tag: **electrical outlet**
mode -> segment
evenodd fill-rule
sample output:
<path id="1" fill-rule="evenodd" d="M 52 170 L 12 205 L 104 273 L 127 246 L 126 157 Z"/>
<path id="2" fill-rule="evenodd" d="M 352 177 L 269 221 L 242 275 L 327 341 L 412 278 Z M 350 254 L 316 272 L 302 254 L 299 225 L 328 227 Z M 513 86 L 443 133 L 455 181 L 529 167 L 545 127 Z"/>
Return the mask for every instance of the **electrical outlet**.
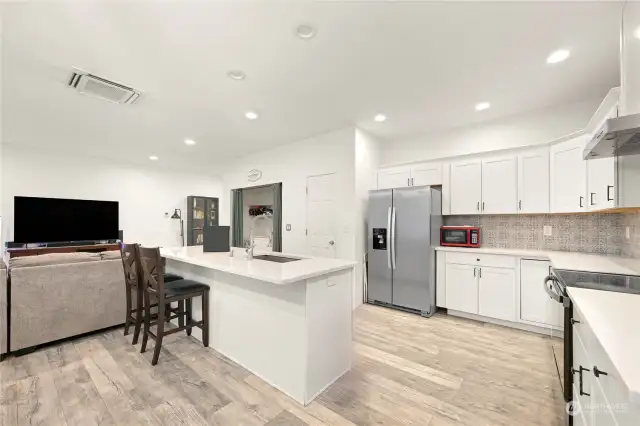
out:
<path id="1" fill-rule="evenodd" d="M 627 226 L 625 229 L 625 231 L 626 239 L 630 239 L 631 237 L 630 227 Z"/>
<path id="2" fill-rule="evenodd" d="M 544 225 L 543 228 L 543 232 L 544 236 L 552 236 L 552 226 L 548 225 Z"/>
<path id="3" fill-rule="evenodd" d="M 286 231 L 291 231 L 291 224 L 286 224 Z"/>

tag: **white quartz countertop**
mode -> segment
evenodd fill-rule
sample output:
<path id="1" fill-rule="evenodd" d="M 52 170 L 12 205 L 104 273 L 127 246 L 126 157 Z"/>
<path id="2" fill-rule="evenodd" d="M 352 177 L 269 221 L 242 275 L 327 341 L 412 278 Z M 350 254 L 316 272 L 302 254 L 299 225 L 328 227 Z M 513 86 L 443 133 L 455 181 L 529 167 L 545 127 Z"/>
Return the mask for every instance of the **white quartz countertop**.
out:
<path id="1" fill-rule="evenodd" d="M 467 252 L 485 254 L 493 254 L 537 258 L 547 258 L 555 269 L 559 269 L 612 274 L 635 275 L 640 275 L 640 260 L 608 255 L 592 254 L 572 252 L 516 249 L 489 248 L 435 247 L 437 251 Z"/>
<path id="2" fill-rule="evenodd" d="M 614 366 L 627 387 L 631 401 L 640 402 L 640 339 L 640 334 L 637 329 L 640 319 L 640 295 L 579 288 L 568 287 L 567 291 L 573 302 L 578 308 Z"/>
<path id="3" fill-rule="evenodd" d="M 235 249 L 234 257 L 230 257 L 229 253 L 204 253 L 202 246 L 190 246 L 188 247 L 179 247 L 161 248 L 161 255 L 166 258 L 223 272 L 242 276 L 279 285 L 283 285 L 301 281 L 311 278 L 342 270 L 352 268 L 357 265 L 357 262 L 330 258 L 322 258 L 280 253 L 254 251 L 254 255 L 264 254 L 277 256 L 292 257 L 302 259 L 286 263 L 280 263 L 256 259 L 247 260 L 243 249 Z"/>

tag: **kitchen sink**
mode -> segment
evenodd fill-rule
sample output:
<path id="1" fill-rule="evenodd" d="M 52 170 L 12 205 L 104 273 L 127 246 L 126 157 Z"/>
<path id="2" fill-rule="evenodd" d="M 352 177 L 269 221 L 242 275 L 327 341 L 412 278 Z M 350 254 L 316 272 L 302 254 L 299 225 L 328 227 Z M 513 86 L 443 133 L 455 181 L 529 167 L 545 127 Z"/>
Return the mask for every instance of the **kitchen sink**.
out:
<path id="1" fill-rule="evenodd" d="M 286 263 L 300 260 L 302 259 L 287 257 L 282 256 L 266 255 L 256 255 L 252 258 L 259 260 L 261 260 L 279 263 Z"/>

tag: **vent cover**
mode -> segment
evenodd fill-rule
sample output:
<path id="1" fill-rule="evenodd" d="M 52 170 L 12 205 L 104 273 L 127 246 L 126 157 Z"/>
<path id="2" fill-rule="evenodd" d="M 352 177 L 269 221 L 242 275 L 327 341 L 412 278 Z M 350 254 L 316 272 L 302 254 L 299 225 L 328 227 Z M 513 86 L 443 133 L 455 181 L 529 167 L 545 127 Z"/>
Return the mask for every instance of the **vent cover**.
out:
<path id="1" fill-rule="evenodd" d="M 81 93 L 100 98 L 112 102 L 120 104 L 132 104 L 136 102 L 141 93 L 134 89 L 105 79 L 79 70 L 74 70 L 69 81 L 69 86 Z"/>

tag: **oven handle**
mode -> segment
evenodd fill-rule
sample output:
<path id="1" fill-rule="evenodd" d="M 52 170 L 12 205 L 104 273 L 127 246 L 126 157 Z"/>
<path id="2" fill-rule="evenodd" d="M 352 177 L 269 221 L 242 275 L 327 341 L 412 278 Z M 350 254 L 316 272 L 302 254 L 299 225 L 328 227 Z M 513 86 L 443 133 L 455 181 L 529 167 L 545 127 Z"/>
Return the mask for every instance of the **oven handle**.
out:
<path id="1" fill-rule="evenodd" d="M 559 303 L 563 303 L 563 296 L 556 292 L 552 290 L 550 285 L 547 284 L 550 280 L 553 284 L 554 289 L 558 289 L 556 281 L 556 278 L 552 275 L 550 275 L 545 278 L 544 283 L 544 287 L 546 292 L 549 296 L 552 299 L 558 302 Z"/>

